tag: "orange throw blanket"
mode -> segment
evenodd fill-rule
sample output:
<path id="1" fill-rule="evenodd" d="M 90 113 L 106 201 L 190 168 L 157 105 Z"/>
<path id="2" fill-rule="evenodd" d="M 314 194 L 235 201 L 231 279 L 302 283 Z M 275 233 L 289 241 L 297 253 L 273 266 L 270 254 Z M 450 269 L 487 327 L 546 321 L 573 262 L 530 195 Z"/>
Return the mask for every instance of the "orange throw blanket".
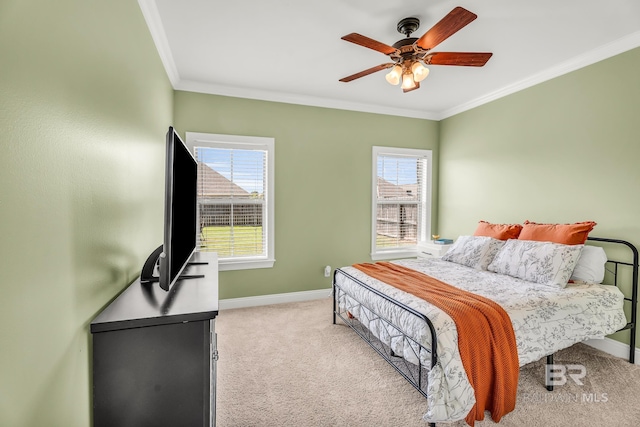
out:
<path id="1" fill-rule="evenodd" d="M 464 368 L 475 393 L 476 403 L 467 416 L 465 421 L 472 427 L 475 420 L 484 420 L 484 411 L 488 409 L 494 422 L 499 422 L 501 417 L 515 408 L 519 369 L 518 357 L 515 336 L 509 316 L 498 304 L 484 297 L 454 287 L 425 274 L 399 265 L 386 262 L 354 264 L 353 267 L 380 281 L 423 299 L 444 311 L 455 321 L 458 334 L 458 346 Z"/>

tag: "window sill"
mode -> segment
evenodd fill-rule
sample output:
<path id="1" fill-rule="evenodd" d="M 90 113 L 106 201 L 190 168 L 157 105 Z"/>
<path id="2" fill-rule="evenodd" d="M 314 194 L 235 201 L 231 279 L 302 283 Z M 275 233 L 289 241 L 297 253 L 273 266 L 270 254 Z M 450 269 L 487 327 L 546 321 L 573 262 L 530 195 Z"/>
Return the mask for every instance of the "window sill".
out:
<path id="1" fill-rule="evenodd" d="M 409 258 L 415 258 L 417 255 L 417 248 L 410 248 L 412 249 L 407 249 L 400 251 L 393 251 L 383 252 L 371 253 L 371 259 L 375 261 L 382 260 L 392 259 Z"/>
<path id="2" fill-rule="evenodd" d="M 219 271 L 225 271 L 242 270 L 253 269 L 272 268 L 275 262 L 275 258 L 270 260 L 222 260 L 218 262 L 219 267 Z"/>

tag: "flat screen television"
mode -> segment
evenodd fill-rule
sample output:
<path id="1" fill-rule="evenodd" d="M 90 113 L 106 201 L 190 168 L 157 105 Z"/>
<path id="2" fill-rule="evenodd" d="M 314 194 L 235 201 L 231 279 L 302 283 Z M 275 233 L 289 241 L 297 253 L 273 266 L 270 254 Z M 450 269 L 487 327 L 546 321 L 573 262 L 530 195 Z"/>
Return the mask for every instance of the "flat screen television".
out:
<path id="1" fill-rule="evenodd" d="M 173 127 L 169 127 L 166 137 L 166 154 L 164 204 L 164 227 L 163 244 L 150 255 L 142 270 L 141 277 L 141 283 L 159 282 L 159 287 L 166 291 L 179 279 L 196 248 L 197 210 L 197 162 L 189 150 Z M 158 277 L 154 275 L 156 264 L 160 264 Z M 194 276 L 181 276 L 185 278 Z"/>

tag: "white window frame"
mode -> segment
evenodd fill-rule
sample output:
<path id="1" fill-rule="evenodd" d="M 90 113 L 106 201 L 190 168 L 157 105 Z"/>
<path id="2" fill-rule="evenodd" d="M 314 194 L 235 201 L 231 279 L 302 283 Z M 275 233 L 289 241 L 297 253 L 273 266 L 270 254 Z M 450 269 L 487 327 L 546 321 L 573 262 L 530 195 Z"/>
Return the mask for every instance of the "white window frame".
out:
<path id="1" fill-rule="evenodd" d="M 422 213 L 418 230 L 417 242 L 425 241 L 429 240 L 431 228 L 432 188 L 432 150 L 389 147 L 377 146 L 373 146 L 372 151 L 372 193 L 371 206 L 372 210 L 371 255 L 372 260 L 394 259 L 398 258 L 417 257 L 417 245 L 398 248 L 380 249 L 376 247 L 377 229 L 377 205 L 378 207 L 377 186 L 378 179 L 377 170 L 377 163 L 379 155 L 387 155 L 397 157 L 403 157 L 422 158 L 426 163 L 426 168 L 421 196 Z"/>
<path id="2" fill-rule="evenodd" d="M 266 174 L 267 183 L 265 198 L 266 220 L 263 224 L 263 233 L 266 233 L 266 254 L 262 256 L 250 256 L 234 258 L 219 258 L 218 262 L 220 271 L 266 268 L 272 268 L 275 262 L 275 223 L 274 218 L 275 204 L 274 200 L 275 154 L 275 138 L 263 137 L 232 135 L 186 132 L 186 144 L 194 154 L 196 146 L 200 147 L 238 149 L 258 149 L 267 151 Z"/>

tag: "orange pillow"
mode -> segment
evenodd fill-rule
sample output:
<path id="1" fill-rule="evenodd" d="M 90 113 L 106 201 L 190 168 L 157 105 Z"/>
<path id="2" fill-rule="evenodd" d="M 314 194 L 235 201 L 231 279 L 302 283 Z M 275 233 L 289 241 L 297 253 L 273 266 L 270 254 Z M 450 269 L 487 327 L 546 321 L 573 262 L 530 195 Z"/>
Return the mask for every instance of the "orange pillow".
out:
<path id="1" fill-rule="evenodd" d="M 518 239 L 523 240 L 545 241 L 562 244 L 571 245 L 583 244 L 586 242 L 589 232 L 596 226 L 596 222 L 590 221 L 574 223 L 575 224 L 540 224 L 528 221 L 525 221 L 521 232 Z"/>
<path id="2" fill-rule="evenodd" d="M 477 228 L 474 233 L 474 236 L 485 236 L 500 240 L 517 239 L 523 227 L 521 224 L 494 224 L 481 220 L 479 223 Z"/>

